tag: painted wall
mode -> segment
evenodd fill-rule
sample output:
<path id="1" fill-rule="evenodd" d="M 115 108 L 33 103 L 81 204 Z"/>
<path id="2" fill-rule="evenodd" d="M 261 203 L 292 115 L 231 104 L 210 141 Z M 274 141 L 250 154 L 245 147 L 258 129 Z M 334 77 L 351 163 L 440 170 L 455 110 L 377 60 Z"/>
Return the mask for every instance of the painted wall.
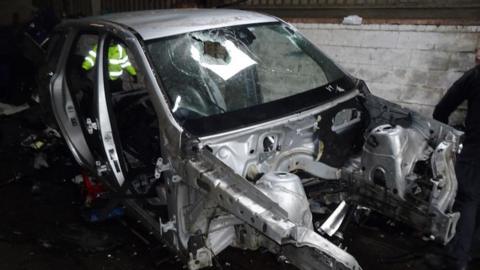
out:
<path id="1" fill-rule="evenodd" d="M 476 0 L 249 0 L 242 4 L 244 5 L 261 6 L 272 6 L 274 7 L 280 5 L 300 7 L 303 6 L 307 6 L 311 7 L 320 5 L 324 7 L 376 7 L 389 7 L 393 8 L 398 7 L 434 7 L 457 6 L 478 6 L 480 3 Z M 227 0 L 223 2 L 235 2 L 235 0 Z"/>
<path id="2" fill-rule="evenodd" d="M 480 26 L 446 26 L 424 25 L 389 25 L 371 24 L 358 26 L 335 24 L 294 24 L 298 29 L 345 69 L 356 77 L 364 79 L 375 94 L 430 116 L 435 106 L 446 90 L 466 71 L 474 66 L 474 47 L 480 47 Z"/>

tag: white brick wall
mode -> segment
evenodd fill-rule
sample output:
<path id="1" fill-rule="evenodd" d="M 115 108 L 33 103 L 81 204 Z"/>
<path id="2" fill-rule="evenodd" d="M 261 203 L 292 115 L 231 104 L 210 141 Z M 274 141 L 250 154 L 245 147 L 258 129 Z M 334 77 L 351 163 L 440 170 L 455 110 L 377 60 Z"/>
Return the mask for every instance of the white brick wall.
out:
<path id="1" fill-rule="evenodd" d="M 451 84 L 467 70 L 474 66 L 474 47 L 480 47 L 480 26 L 446 26 L 424 25 L 363 25 L 357 26 L 333 24 L 299 24 L 294 25 L 329 56 L 355 76 L 365 80 L 373 93 L 380 96 L 409 107 L 426 115 L 431 116 L 434 106 Z"/>

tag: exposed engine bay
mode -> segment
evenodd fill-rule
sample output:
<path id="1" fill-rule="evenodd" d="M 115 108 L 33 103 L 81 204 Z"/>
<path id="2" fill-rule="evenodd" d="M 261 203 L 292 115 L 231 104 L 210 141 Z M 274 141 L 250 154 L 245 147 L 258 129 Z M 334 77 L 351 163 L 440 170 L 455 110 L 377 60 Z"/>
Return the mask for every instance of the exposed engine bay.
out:
<path id="1" fill-rule="evenodd" d="M 374 212 L 416 230 L 418 234 L 443 244 L 453 238 L 459 215 L 451 210 L 458 189 L 454 169 L 455 154 L 459 151 L 462 132 L 372 95 L 364 82 L 346 73 L 292 26 L 275 18 L 250 12 L 220 10 L 210 11 L 194 10 L 186 13 L 121 16 L 110 19 L 95 19 L 66 23 L 60 28 L 68 37 L 55 72 L 45 73 L 44 89 L 56 121 L 77 163 L 100 182 L 110 194 L 99 216 L 103 220 L 119 204 L 170 249 L 192 270 L 213 266 L 217 255 L 230 246 L 250 250 L 265 249 L 302 270 L 319 269 L 362 269 L 356 259 L 348 251 L 341 235 L 353 217 Z M 120 71 L 122 77 L 114 83 L 105 71 L 109 70 L 109 44 L 127 48 L 125 59 L 138 69 L 138 75 Z M 97 68 L 87 70 L 79 63 L 96 54 Z M 92 29 L 88 33 L 112 33 L 98 35 L 84 34 L 84 29 Z"/>
<path id="2" fill-rule="evenodd" d="M 252 249 L 263 247 L 283 256 L 302 269 L 361 269 L 355 259 L 331 240 L 336 238 L 346 216 L 358 209 L 367 208 L 404 223 L 444 245 L 454 236 L 459 214 L 452 211 L 457 185 L 453 167 L 455 154 L 459 146 L 460 132 L 369 94 L 364 95 L 356 91 L 306 114 L 299 114 L 286 121 L 278 121 L 270 125 L 201 138 L 183 172 L 172 177 L 173 196 L 167 196 L 176 209 L 169 209 L 169 213 L 178 213 L 169 221 L 161 224 L 163 234 L 169 235 L 177 245 L 186 247 L 190 258 L 189 269 L 197 269 L 212 265 L 212 258 L 228 246 Z"/>

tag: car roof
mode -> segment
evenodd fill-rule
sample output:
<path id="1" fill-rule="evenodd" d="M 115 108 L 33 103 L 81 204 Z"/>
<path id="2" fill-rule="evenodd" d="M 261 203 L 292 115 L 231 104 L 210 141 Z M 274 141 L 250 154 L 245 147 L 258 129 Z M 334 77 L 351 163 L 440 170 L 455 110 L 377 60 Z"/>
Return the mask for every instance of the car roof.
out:
<path id="1" fill-rule="evenodd" d="M 171 36 L 189 32 L 238 25 L 274 22 L 279 21 L 275 17 L 247 11 L 226 9 L 165 9 L 161 10 L 156 10 L 116 13 L 82 19 L 93 22 L 100 20 L 113 22 L 127 26 L 135 30 L 145 40 Z"/>

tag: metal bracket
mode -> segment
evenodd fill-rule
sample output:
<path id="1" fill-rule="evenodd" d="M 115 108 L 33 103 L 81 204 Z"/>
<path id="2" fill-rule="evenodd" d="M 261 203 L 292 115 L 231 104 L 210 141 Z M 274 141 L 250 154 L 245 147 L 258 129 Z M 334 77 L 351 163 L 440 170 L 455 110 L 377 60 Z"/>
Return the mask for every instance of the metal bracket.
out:
<path id="1" fill-rule="evenodd" d="M 160 219 L 159 217 L 160 231 L 160 235 L 162 235 L 170 231 L 176 232 L 177 231 L 176 226 L 177 220 L 176 222 L 176 218 L 175 214 L 172 218 L 172 219 L 165 223 L 162 223 L 161 217 Z"/>
<path id="2" fill-rule="evenodd" d="M 202 247 L 202 248 L 196 250 L 196 254 L 195 255 L 191 253 L 190 252 L 189 257 L 188 266 L 189 270 L 197 270 L 202 268 L 209 267 L 213 266 L 212 261 L 213 256 L 214 256 L 211 251 L 207 248 L 206 247 Z"/>
<path id="3" fill-rule="evenodd" d="M 159 179 L 161 177 L 161 173 L 163 172 L 171 169 L 171 164 L 169 163 L 164 164 L 163 161 L 164 160 L 160 157 L 159 157 L 156 162 L 154 175 L 155 179 Z"/>
<path id="4" fill-rule="evenodd" d="M 94 162 L 96 163 L 97 174 L 100 176 L 101 176 L 106 172 L 108 171 L 108 168 L 106 164 L 102 164 L 102 163 L 103 162 L 99 161 Z"/>
<path id="5" fill-rule="evenodd" d="M 346 215 L 348 210 L 348 206 L 345 201 L 342 201 L 337 207 L 334 211 L 321 226 L 320 230 L 325 233 L 330 237 L 336 233 L 340 227 Z"/>
<path id="6" fill-rule="evenodd" d="M 295 166 L 295 168 L 301 169 L 317 177 L 320 177 L 326 179 L 332 180 L 336 180 L 340 179 L 341 175 L 341 170 L 323 163 L 311 160 L 299 160 Z"/>

